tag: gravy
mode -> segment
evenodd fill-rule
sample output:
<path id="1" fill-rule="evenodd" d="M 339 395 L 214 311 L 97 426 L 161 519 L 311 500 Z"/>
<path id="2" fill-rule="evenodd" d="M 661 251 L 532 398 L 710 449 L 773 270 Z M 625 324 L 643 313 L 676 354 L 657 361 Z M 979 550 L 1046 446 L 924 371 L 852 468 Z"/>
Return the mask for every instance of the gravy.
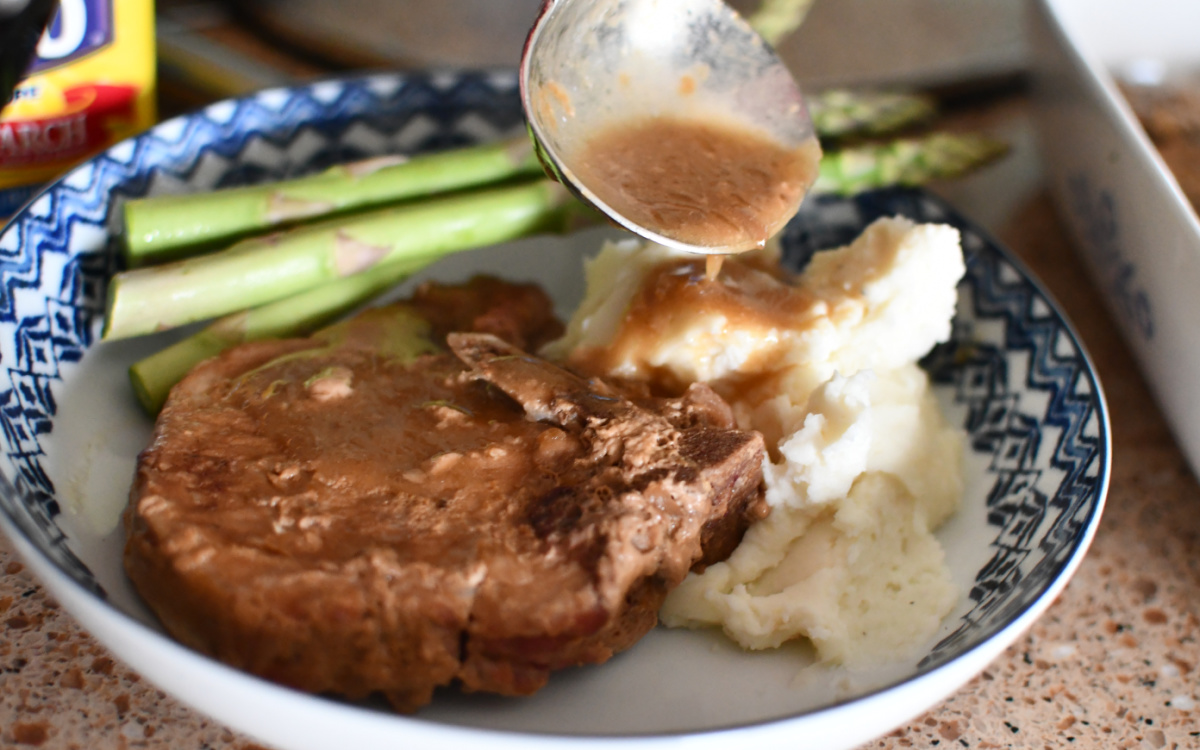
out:
<path id="1" fill-rule="evenodd" d="M 669 238 L 693 245 L 739 251 L 760 247 L 791 218 L 816 176 L 820 151 L 814 139 L 792 150 L 751 129 L 666 116 L 653 116 L 626 122 L 601 130 L 582 147 L 575 170 L 578 178 L 603 202 L 630 221 Z"/>
<path id="2" fill-rule="evenodd" d="M 651 362 L 664 341 L 680 341 L 686 339 L 685 333 L 698 319 L 725 318 L 725 327 L 730 330 L 769 332 L 803 331 L 827 313 L 814 293 L 781 274 L 740 258 L 725 263 L 720 281 L 712 279 L 708 262 L 712 255 L 669 262 L 653 269 L 641 283 L 637 293 L 630 302 L 622 323 L 612 341 L 605 346 L 577 348 L 570 358 L 571 365 L 589 373 L 619 373 L 628 362 Z M 673 381 L 669 372 L 649 373 L 651 380 L 664 386 L 666 393 L 681 392 L 688 383 Z M 634 377 L 640 378 L 649 375 L 643 371 Z"/>

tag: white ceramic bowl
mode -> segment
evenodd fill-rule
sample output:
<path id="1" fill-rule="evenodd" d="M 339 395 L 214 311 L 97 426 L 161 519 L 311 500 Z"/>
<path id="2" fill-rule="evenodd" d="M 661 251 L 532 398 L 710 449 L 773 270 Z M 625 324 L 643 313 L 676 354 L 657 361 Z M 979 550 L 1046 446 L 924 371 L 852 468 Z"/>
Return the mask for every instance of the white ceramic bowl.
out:
<path id="1" fill-rule="evenodd" d="M 397 716 L 375 705 L 354 705 L 284 689 L 213 662 L 168 639 L 127 582 L 120 564 L 122 533 L 117 527 L 138 453 L 152 430 L 126 383 L 125 367 L 171 338 L 168 333 L 142 341 L 97 344 L 107 279 L 118 263 L 112 245 L 117 204 L 129 195 L 209 188 L 277 177 L 385 151 L 411 151 L 494 137 L 522 127 L 514 76 L 504 73 L 369 77 L 264 93 L 168 122 L 73 171 L 22 211 L 0 237 L 0 524 L 46 586 L 102 643 L 161 688 L 235 728 L 287 750 L 416 747 L 730 747 L 732 742 L 768 747 L 850 748 L 909 720 L 970 679 L 1019 636 L 1057 596 L 1083 556 L 1098 523 L 1109 474 L 1109 429 L 1102 394 L 1087 357 L 1053 302 L 1014 259 L 944 203 L 921 191 L 902 190 L 812 201 L 785 233 L 786 257 L 798 266 L 813 250 L 845 243 L 878 215 L 902 213 L 920 221 L 948 221 L 961 229 L 968 262 L 953 339 L 925 361 L 948 415 L 970 433 L 963 510 L 938 532 L 962 598 L 937 635 L 912 659 L 857 673 L 813 666 L 804 647 L 746 654 L 715 633 L 658 629 L 606 665 L 558 673 L 544 691 L 525 700 L 462 695 L 448 689 L 416 717 Z M 604 229 L 572 237 L 540 239 L 453 256 L 428 272 L 447 281 L 484 271 L 544 283 L 564 312 L 582 295 L 581 255 L 596 249 Z"/>

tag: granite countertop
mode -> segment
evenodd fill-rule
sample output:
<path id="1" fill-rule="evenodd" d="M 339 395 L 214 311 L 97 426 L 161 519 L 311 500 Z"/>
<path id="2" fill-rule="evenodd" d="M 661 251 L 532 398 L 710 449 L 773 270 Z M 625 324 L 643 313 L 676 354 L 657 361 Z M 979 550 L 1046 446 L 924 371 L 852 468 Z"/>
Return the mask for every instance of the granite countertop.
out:
<path id="1" fill-rule="evenodd" d="M 1114 460 L 1107 506 L 1093 546 L 1065 592 L 1032 629 L 983 672 L 947 700 L 908 725 L 866 746 L 872 750 L 914 747 L 1013 748 L 1200 748 L 1200 491 L 1098 293 L 1090 283 L 1043 188 L 1023 103 L 1019 99 L 992 111 L 976 111 L 958 119 L 963 127 L 991 124 L 1011 137 L 1017 146 L 1007 165 L 966 183 L 944 186 L 942 193 L 1016 252 L 1059 300 L 1094 360 L 1111 409 Z M 261 746 L 178 703 L 122 665 L 78 626 L 30 576 L 0 536 L 0 748 L 203 748 L 207 750 L 255 750 Z M 1008 185 L 997 198 L 997 184 Z"/>

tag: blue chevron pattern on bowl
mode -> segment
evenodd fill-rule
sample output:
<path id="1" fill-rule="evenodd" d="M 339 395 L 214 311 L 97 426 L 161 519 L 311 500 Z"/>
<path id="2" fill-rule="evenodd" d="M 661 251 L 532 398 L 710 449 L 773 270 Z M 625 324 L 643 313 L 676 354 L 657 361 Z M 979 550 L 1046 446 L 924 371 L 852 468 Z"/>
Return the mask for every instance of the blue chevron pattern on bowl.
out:
<path id="1" fill-rule="evenodd" d="M 108 279 L 120 264 L 114 244 L 123 199 L 149 194 L 202 190 L 289 176 L 372 155 L 443 148 L 518 132 L 523 124 L 514 75 L 502 72 L 366 77 L 264 92 L 167 122 L 77 168 L 35 198 L 0 235 L 0 513 L 37 551 L 79 586 L 103 600 L 119 576 L 119 539 L 72 536 L 70 491 L 47 464 L 71 464 L 54 442 L 65 416 L 58 408 L 66 387 L 83 388 L 75 375 L 105 347 L 97 344 Z M 1100 385 L 1081 346 L 1053 302 L 1010 255 L 943 202 L 920 190 L 889 190 L 850 199 L 827 197 L 811 200 L 784 233 L 785 258 L 799 267 L 814 250 L 847 243 L 878 215 L 902 214 L 919 221 L 948 222 L 962 231 L 967 266 L 952 340 L 931 353 L 925 361 L 948 412 L 968 431 L 970 452 L 983 489 L 968 500 L 980 521 L 970 530 L 972 553 L 950 563 L 970 566 L 962 604 L 912 674 L 926 673 L 977 647 L 1015 621 L 1077 562 L 1098 522 L 1110 469 L 1108 423 Z M 120 399 L 124 394 L 95 393 L 94 399 Z"/>
<path id="2" fill-rule="evenodd" d="M 967 270 L 959 289 L 959 308 L 951 340 L 928 354 L 923 363 L 934 382 L 951 390 L 953 402 L 962 407 L 970 451 L 988 458 L 987 522 L 994 528 L 991 559 L 977 572 L 968 594 L 969 609 L 960 615 L 957 626 L 924 657 L 921 667 L 934 667 L 997 632 L 1029 606 L 1064 569 L 1087 530 L 1099 520 L 1109 473 L 1109 440 L 1107 414 L 1095 372 L 1075 335 L 1045 293 L 1013 258 L 940 199 L 920 190 L 897 189 L 863 195 L 856 199 L 821 198 L 809 205 L 786 230 L 785 253 L 793 266 L 801 267 L 813 251 L 848 243 L 877 217 L 901 214 L 916 221 L 952 224 L 961 231 Z"/>
<path id="3" fill-rule="evenodd" d="M 513 75 L 505 73 L 409 77 L 381 76 L 326 82 L 293 90 L 268 90 L 243 100 L 218 103 L 192 116 L 176 118 L 117 146 L 66 175 L 15 216 L 0 239 L 0 423 L 5 443 L 0 465 L 0 508 L 45 554 L 83 586 L 102 594 L 95 578 L 73 550 L 55 520 L 61 509 L 54 484 L 42 466 L 41 436 L 51 433 L 56 412 L 53 384 L 61 380 L 61 367 L 79 361 L 95 342 L 110 275 L 117 269 L 118 256 L 108 237 L 117 231 L 120 200 L 151 194 L 209 189 L 285 177 L 384 152 L 404 153 L 446 148 L 510 134 L 524 126 Z"/>

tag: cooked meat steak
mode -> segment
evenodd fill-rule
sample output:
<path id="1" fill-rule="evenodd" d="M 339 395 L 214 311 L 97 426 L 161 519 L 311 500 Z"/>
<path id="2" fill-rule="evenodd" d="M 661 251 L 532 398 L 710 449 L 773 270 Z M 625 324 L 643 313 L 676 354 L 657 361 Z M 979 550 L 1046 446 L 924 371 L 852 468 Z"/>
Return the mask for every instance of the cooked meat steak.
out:
<path id="1" fill-rule="evenodd" d="M 675 399 L 631 398 L 524 353 L 557 332 L 548 300 L 533 288 L 477 279 L 466 289 L 430 286 L 410 302 L 368 312 L 309 339 L 254 343 L 200 365 L 173 391 L 139 464 L 126 519 L 126 568 L 135 585 L 172 634 L 189 645 L 243 669 L 301 689 L 360 697 L 380 690 L 399 710 L 414 710 L 430 700 L 433 688 L 458 680 L 466 689 L 525 695 L 544 685 L 551 669 L 605 660 L 653 627 L 663 596 L 694 566 L 726 556 L 761 505 L 762 438 L 733 429 L 729 407 L 704 386 Z"/>

